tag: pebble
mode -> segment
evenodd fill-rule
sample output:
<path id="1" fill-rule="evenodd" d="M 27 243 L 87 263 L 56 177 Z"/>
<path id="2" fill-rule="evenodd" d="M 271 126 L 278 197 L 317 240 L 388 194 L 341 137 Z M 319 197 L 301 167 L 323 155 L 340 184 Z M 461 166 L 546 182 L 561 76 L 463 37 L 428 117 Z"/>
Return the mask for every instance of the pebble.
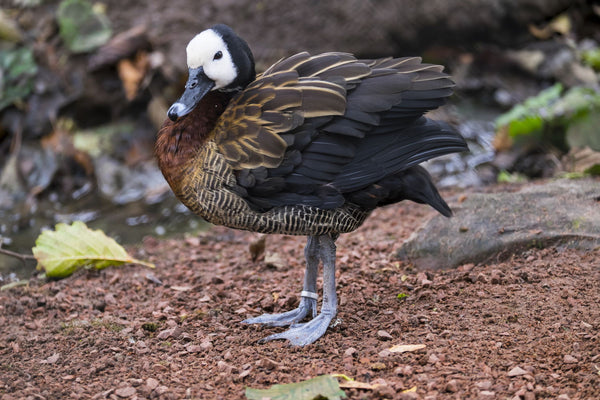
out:
<path id="1" fill-rule="evenodd" d="M 377 338 L 380 340 L 392 340 L 393 338 L 387 331 L 383 330 L 379 330 L 377 333 Z"/>
<path id="2" fill-rule="evenodd" d="M 557 400 L 570 400 L 570 399 L 569 395 L 566 394 L 562 394 L 557 397 Z"/>
<path id="3" fill-rule="evenodd" d="M 198 353 L 203 351 L 205 349 L 200 345 L 194 345 L 190 344 L 185 347 L 186 351 L 190 353 Z"/>
<path id="4" fill-rule="evenodd" d="M 446 384 L 445 389 L 447 392 L 454 393 L 458 392 L 459 388 L 458 382 L 454 379 L 452 379 Z"/>
<path id="5" fill-rule="evenodd" d="M 115 390 L 115 394 L 120 397 L 125 398 L 133 396 L 136 392 L 135 388 L 131 386 L 127 386 L 127 387 L 120 388 Z"/>
<path id="6" fill-rule="evenodd" d="M 483 391 L 488 390 L 492 387 L 492 382 L 489 380 L 483 380 L 485 381 L 480 381 L 476 383 L 477 388 L 478 388 Z"/>
<path id="7" fill-rule="evenodd" d="M 353 347 L 349 347 L 349 348 L 345 350 L 344 355 L 347 356 L 352 356 L 357 353 L 357 349 Z"/>
<path id="8" fill-rule="evenodd" d="M 496 397 L 496 393 L 492 391 L 490 391 L 484 390 L 479 393 L 479 399 L 493 399 Z"/>
<path id="9" fill-rule="evenodd" d="M 158 380 L 157 380 L 154 378 L 148 378 L 146 381 L 146 385 L 151 391 L 157 388 L 159 384 Z"/>
<path id="10" fill-rule="evenodd" d="M 168 387 L 164 386 L 159 386 L 155 389 L 155 393 L 158 395 L 164 394 L 165 393 L 169 390 Z"/>
<path id="11" fill-rule="evenodd" d="M 507 373 L 507 376 L 512 377 L 521 376 L 527 374 L 527 371 L 526 371 L 518 366 L 516 366 Z"/>
<path id="12" fill-rule="evenodd" d="M 568 354 L 564 356 L 563 361 L 564 363 L 569 364 L 578 363 L 579 361 L 578 359 L 571 355 L 568 355 Z"/>
<path id="13" fill-rule="evenodd" d="M 430 364 L 434 364 L 440 361 L 440 358 L 435 354 L 431 354 L 428 359 L 428 361 Z"/>

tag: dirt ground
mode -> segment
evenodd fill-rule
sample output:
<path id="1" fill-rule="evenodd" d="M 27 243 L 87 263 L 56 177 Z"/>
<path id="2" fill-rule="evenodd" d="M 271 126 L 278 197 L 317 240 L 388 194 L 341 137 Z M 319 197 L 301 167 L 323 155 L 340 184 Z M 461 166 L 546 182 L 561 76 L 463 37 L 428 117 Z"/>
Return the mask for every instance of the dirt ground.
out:
<path id="1" fill-rule="evenodd" d="M 292 348 L 280 341 L 257 345 L 258 339 L 282 329 L 240 325 L 242 319 L 266 312 L 281 312 L 297 306 L 303 278 L 303 237 L 268 236 L 265 256 L 253 263 L 248 247 L 260 235 L 217 227 L 205 233 L 176 240 L 147 239 L 135 255 L 157 263 L 156 271 L 137 266 L 82 272 L 58 282 L 32 281 L 30 286 L 0 292 L 0 399 L 179 399 L 243 399 L 245 387 L 265 388 L 274 384 L 295 382 L 323 374 L 344 374 L 361 382 L 373 384 L 371 389 L 344 389 L 350 399 L 600 399 L 600 249 L 590 253 L 558 248 L 532 249 L 505 260 L 482 265 L 462 265 L 458 269 L 420 272 L 394 259 L 395 250 L 416 228 L 435 213 L 423 206 L 406 203 L 377 210 L 361 229 L 338 239 L 338 290 L 340 305 L 337 324 L 320 340 L 304 348 Z M 398 344 L 425 344 L 424 350 L 390 354 L 388 348 Z M 416 387 L 416 392 L 402 392 Z"/>

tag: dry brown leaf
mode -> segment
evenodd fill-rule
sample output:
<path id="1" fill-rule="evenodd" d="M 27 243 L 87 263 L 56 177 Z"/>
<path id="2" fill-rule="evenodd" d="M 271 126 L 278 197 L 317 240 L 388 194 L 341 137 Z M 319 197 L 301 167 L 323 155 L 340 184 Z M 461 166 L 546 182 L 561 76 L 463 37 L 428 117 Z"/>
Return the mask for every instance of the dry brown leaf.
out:
<path id="1" fill-rule="evenodd" d="M 571 31 L 572 25 L 571 21 L 569 17 L 566 13 L 564 13 L 557 16 L 545 26 L 539 28 L 534 25 L 529 25 L 529 30 L 532 35 L 539 39 L 545 40 L 550 38 L 556 33 L 563 35 L 567 34 Z"/>
<path id="2" fill-rule="evenodd" d="M 139 51 L 134 60 L 126 59 L 119 61 L 118 66 L 118 73 L 123 85 L 127 99 L 131 101 L 135 98 L 142 82 L 149 68 L 148 56 L 146 52 Z"/>
<path id="3" fill-rule="evenodd" d="M 265 249 L 266 235 L 261 235 L 250 243 L 249 245 L 249 249 L 252 261 L 255 262 L 264 254 Z"/>
<path id="4" fill-rule="evenodd" d="M 393 346 L 387 350 L 393 353 L 400 353 L 416 351 L 422 349 L 426 347 L 426 345 L 422 344 L 418 344 L 414 345 L 397 345 Z"/>
<path id="5" fill-rule="evenodd" d="M 76 148 L 73 143 L 72 131 L 74 130 L 74 124 L 72 120 L 66 119 L 60 119 L 56 124 L 53 131 L 50 135 L 43 137 L 41 141 L 42 147 L 50 150 L 54 153 L 72 159 L 83 168 L 87 176 L 92 176 L 94 173 L 94 168 L 92 160 L 89 154 Z"/>
<path id="6" fill-rule="evenodd" d="M 98 49 L 98 51 L 89 59 L 88 66 L 92 71 L 108 66 L 116 64 L 120 60 L 130 57 L 141 50 L 149 50 L 151 46 L 146 33 L 147 29 L 145 25 L 138 25 L 126 31 L 117 34 L 107 43 Z"/>
<path id="7" fill-rule="evenodd" d="M 345 381 L 346 380 L 339 382 L 339 387 L 343 389 L 355 389 L 372 390 L 378 386 L 379 385 L 374 385 L 369 383 L 356 381 L 355 380 Z"/>

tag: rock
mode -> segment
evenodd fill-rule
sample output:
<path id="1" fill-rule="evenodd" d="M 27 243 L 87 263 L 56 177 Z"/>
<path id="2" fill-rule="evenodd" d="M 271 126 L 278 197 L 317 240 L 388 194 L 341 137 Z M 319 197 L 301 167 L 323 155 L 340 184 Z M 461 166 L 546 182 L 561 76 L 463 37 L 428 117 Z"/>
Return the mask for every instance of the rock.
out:
<path id="1" fill-rule="evenodd" d="M 457 380 L 453 379 L 446 384 L 445 389 L 446 392 L 454 393 L 458 392 L 459 388 L 459 385 Z"/>
<path id="2" fill-rule="evenodd" d="M 462 46 L 475 36 L 480 41 L 490 40 L 514 45 L 517 36 L 529 37 L 528 24 L 535 23 L 556 15 L 572 5 L 572 0 L 527 0 L 509 1 L 487 0 L 438 0 L 433 2 L 382 0 L 374 3 L 357 0 L 334 2 L 302 2 L 290 7 L 286 0 L 272 0 L 258 8 L 256 3 L 249 0 L 235 1 L 209 0 L 202 9 L 201 20 L 205 22 L 199 26 L 197 20 L 181 18 L 175 13 L 163 13 L 159 23 L 149 23 L 147 35 L 151 37 L 168 37 L 169 41 L 160 42 L 160 51 L 165 53 L 165 60 L 185 60 L 185 44 L 201 29 L 209 27 L 206 21 L 219 21 L 233 26 L 248 42 L 254 51 L 256 59 L 274 61 L 283 56 L 306 50 L 313 52 L 337 50 L 372 55 L 383 55 L 396 54 L 400 48 L 406 56 L 416 51 L 423 51 L 430 45 L 458 44 Z M 116 32 L 131 29 L 131 21 L 138 19 L 146 8 L 135 1 L 130 7 L 117 0 L 106 0 L 108 17 Z M 302 24 L 290 24 L 289 21 L 302 21 Z M 175 31 L 168 28 L 175 25 L 179 28 Z M 512 26 L 516 28 L 507 31 L 505 26 Z M 184 7 L 180 1 L 176 7 Z"/>
<path id="3" fill-rule="evenodd" d="M 125 398 L 131 397 L 132 396 L 136 393 L 136 389 L 135 388 L 131 386 L 127 386 L 127 387 L 120 388 L 115 390 L 115 394 L 120 397 Z"/>
<path id="4" fill-rule="evenodd" d="M 484 390 L 479 393 L 479 397 L 477 398 L 484 400 L 491 400 L 496 398 L 496 392 Z"/>
<path id="5" fill-rule="evenodd" d="M 345 350 L 344 355 L 345 356 L 354 356 L 357 352 L 357 350 L 353 347 L 349 347 L 349 348 Z"/>
<path id="6" fill-rule="evenodd" d="M 151 391 L 157 388 L 159 384 L 158 380 L 157 380 L 153 378 L 148 378 L 146 381 L 146 385 Z"/>
<path id="7" fill-rule="evenodd" d="M 392 340 L 393 338 L 387 331 L 383 330 L 379 330 L 378 332 L 377 330 L 377 337 L 378 339 L 383 341 L 388 340 Z"/>
<path id="8" fill-rule="evenodd" d="M 540 184 L 531 184 L 517 192 L 511 193 L 499 193 L 471 194 L 459 205 L 453 205 L 454 217 L 450 219 L 439 216 L 434 217 L 404 243 L 397 253 L 397 258 L 409 261 L 420 269 L 436 269 L 453 267 L 467 263 L 479 263 L 491 259 L 498 259 L 515 253 L 524 248 L 557 245 L 584 250 L 589 250 L 600 246 L 600 210 L 596 198 L 600 190 L 600 182 L 594 179 L 576 180 L 568 180 L 564 179 Z M 499 283 L 503 280 L 500 275 L 493 274 L 490 280 L 494 283 Z M 457 232 L 459 226 L 469 227 L 466 232 Z"/>
<path id="9" fill-rule="evenodd" d="M 571 355 L 565 355 L 563 359 L 563 362 L 567 364 L 571 364 L 578 363 L 579 361 L 578 359 Z"/>
<path id="10" fill-rule="evenodd" d="M 516 366 L 507 373 L 508 378 L 509 377 L 513 377 L 520 376 L 527 374 L 527 371 L 526 371 L 518 366 Z"/>
<path id="11" fill-rule="evenodd" d="M 489 380 L 485 380 L 476 383 L 477 388 L 478 388 L 483 391 L 484 390 L 489 390 L 492 386 L 492 382 Z"/>

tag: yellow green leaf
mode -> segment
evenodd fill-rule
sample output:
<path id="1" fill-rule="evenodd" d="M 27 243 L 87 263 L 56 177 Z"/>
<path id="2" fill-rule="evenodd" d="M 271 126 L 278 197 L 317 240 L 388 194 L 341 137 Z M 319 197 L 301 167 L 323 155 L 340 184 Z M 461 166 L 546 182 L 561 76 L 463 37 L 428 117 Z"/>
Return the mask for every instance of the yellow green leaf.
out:
<path id="1" fill-rule="evenodd" d="M 154 269 L 154 264 L 131 258 L 124 248 L 113 239 L 107 236 L 101 230 L 91 230 L 83 222 L 77 221 L 69 225 L 63 223 L 57 224 L 54 231 L 48 230 L 41 233 L 36 241 L 36 245 L 32 250 L 34 256 L 38 262 L 37 270 L 44 270 L 48 277 L 61 278 L 69 276 L 81 267 L 101 269 L 111 266 L 116 266 L 128 263 L 140 264 Z"/>
<path id="2" fill-rule="evenodd" d="M 323 398 L 331 400 L 338 400 L 347 396 L 340 388 L 337 379 L 330 375 L 323 375 L 302 382 L 287 384 L 277 384 L 268 389 L 260 389 L 246 388 L 245 396 L 250 400 L 260 400 L 264 399 L 277 400 L 312 400 L 316 398 Z"/>

